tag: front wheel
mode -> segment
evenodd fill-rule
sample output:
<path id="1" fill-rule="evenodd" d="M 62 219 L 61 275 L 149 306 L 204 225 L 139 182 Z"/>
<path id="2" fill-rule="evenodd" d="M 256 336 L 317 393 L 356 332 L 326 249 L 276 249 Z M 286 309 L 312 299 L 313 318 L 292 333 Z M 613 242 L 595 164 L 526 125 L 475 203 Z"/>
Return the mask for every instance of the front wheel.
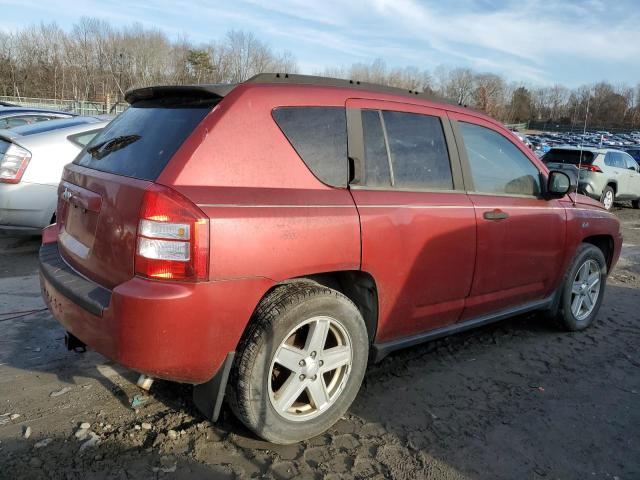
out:
<path id="1" fill-rule="evenodd" d="M 578 249 L 573 263 L 566 276 L 562 289 L 562 295 L 558 320 L 563 327 L 571 331 L 583 330 L 591 324 L 597 315 L 603 299 L 606 281 L 607 267 L 605 258 L 601 250 L 593 245 L 584 243 Z"/>
<path id="2" fill-rule="evenodd" d="M 239 348 L 229 384 L 229 397 L 232 410 L 247 427 L 266 440 L 282 444 L 294 443 L 320 434 L 330 427 L 345 413 L 357 394 L 365 372 L 368 356 L 368 336 L 362 316 L 356 306 L 346 297 L 338 292 L 315 283 L 307 282 L 280 286 L 265 298 L 254 315 L 252 323 Z"/>

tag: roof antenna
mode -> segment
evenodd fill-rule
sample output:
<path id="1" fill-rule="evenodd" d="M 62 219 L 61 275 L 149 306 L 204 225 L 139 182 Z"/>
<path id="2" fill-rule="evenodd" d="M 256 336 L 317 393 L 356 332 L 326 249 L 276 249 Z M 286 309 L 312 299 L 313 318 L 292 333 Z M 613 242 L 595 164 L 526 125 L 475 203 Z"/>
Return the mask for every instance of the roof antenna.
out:
<path id="1" fill-rule="evenodd" d="M 587 103 L 583 128 L 583 135 L 581 139 L 580 148 L 579 164 L 578 165 L 577 187 L 579 187 L 579 184 L 581 168 L 583 155 L 583 151 L 584 139 L 586 135 L 587 122 L 589 110 L 591 93 L 591 88 L 588 93 Z M 574 208 L 576 205 L 576 201 L 578 192 L 576 188 L 576 192 L 574 192 L 573 202 Z"/>

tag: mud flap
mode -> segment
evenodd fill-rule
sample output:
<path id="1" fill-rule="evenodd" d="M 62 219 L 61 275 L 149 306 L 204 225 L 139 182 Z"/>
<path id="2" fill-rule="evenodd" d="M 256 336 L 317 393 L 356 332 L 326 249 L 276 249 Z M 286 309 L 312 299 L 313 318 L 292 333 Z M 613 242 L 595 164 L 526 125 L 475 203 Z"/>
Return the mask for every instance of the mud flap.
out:
<path id="1" fill-rule="evenodd" d="M 233 362 L 235 356 L 235 352 L 229 352 L 226 357 L 224 363 L 212 379 L 207 382 L 202 384 L 194 385 L 193 390 L 193 401 L 200 412 L 208 419 L 214 422 L 218 419 L 222 405 L 229 375 Z"/>

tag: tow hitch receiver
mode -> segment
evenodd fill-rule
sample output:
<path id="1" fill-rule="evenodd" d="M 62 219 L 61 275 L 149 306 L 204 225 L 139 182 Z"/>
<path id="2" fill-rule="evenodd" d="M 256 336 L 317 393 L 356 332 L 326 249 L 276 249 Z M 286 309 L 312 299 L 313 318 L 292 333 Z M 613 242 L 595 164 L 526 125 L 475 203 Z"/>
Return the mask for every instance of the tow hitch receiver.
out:
<path id="1" fill-rule="evenodd" d="M 64 341 L 66 346 L 68 350 L 72 350 L 78 353 L 82 353 L 86 352 L 86 345 L 79 339 L 69 332 L 67 332 L 65 336 L 65 340 Z"/>

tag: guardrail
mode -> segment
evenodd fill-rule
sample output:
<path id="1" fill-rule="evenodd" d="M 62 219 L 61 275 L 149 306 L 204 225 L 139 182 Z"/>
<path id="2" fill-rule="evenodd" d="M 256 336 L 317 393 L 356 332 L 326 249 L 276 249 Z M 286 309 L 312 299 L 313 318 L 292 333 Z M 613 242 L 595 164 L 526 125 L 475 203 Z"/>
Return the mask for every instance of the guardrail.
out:
<path id="1" fill-rule="evenodd" d="M 98 102 L 71 100 L 48 99 L 28 97 L 0 96 L 0 101 L 10 103 L 19 106 L 59 110 L 85 116 L 92 116 L 106 114 L 116 115 L 124 111 L 129 105 L 125 103 L 110 104 L 109 102 Z"/>
<path id="2" fill-rule="evenodd" d="M 520 130 L 527 129 L 528 127 L 528 123 L 526 122 L 522 123 L 510 124 L 505 124 L 506 127 L 512 130 Z"/>

